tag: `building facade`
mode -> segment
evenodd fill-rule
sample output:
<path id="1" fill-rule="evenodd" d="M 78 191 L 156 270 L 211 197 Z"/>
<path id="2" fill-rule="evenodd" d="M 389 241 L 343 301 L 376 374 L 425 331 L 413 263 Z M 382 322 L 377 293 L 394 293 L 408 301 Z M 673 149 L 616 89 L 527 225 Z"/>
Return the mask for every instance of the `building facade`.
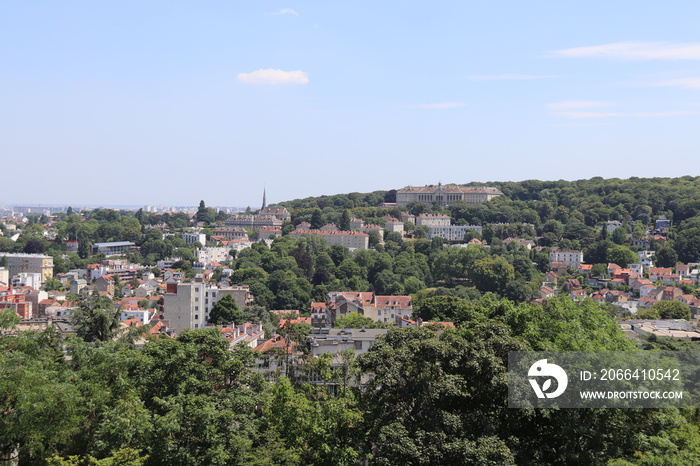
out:
<path id="1" fill-rule="evenodd" d="M 186 329 L 199 329 L 205 327 L 214 304 L 217 300 L 226 295 L 231 295 L 240 309 L 253 304 L 253 297 L 248 286 L 237 286 L 225 288 L 220 288 L 201 282 L 189 282 L 169 285 L 167 292 L 164 296 L 164 315 L 170 321 L 170 325 L 177 334 Z"/>
<path id="2" fill-rule="evenodd" d="M 562 249 L 556 247 L 551 249 L 550 256 L 550 264 L 556 263 L 560 263 L 565 264 L 569 268 L 578 269 L 580 265 L 584 261 L 582 252 L 578 250 L 574 250 Z"/>
<path id="3" fill-rule="evenodd" d="M 460 200 L 467 202 L 469 204 L 479 204 L 489 201 L 504 194 L 496 188 L 490 187 L 462 187 L 455 185 L 443 185 L 439 182 L 438 185 L 431 185 L 420 187 L 410 186 L 397 190 L 396 199 L 397 206 L 404 207 L 413 202 L 418 202 L 432 205 L 437 204 L 441 206 L 448 206 Z"/>
<path id="4" fill-rule="evenodd" d="M 0 257 L 6 257 L 10 279 L 16 275 L 22 273 L 37 273 L 41 274 L 42 280 L 42 284 L 47 279 L 53 277 L 53 257 L 47 255 L 18 253 L 0 253 Z"/>

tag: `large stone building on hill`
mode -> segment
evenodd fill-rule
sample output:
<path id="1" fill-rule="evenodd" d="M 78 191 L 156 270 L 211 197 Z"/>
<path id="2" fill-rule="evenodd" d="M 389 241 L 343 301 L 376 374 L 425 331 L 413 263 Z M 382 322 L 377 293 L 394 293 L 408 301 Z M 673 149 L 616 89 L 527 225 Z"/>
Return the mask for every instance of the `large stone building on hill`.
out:
<path id="1" fill-rule="evenodd" d="M 461 187 L 453 184 L 445 185 L 438 183 L 438 185 L 429 185 L 421 187 L 408 186 L 397 191 L 396 196 L 396 202 L 397 206 L 404 207 L 413 202 L 419 202 L 431 205 L 436 203 L 441 206 L 448 206 L 459 200 L 462 200 L 469 204 L 478 204 L 487 202 L 496 197 L 503 195 L 501 191 L 493 187 Z"/>

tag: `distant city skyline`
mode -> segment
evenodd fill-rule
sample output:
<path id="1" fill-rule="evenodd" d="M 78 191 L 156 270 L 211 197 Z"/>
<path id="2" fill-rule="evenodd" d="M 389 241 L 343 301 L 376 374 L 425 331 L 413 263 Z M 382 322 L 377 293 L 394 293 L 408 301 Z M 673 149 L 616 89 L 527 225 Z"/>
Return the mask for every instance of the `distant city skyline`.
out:
<path id="1" fill-rule="evenodd" d="M 635 1 L 603 2 L 415 2 L 230 2 L 219 0 L 203 3 L 128 0 L 112 4 L 74 0 L 59 3 L 15 2 L 0 6 L 0 78 L 0 151 L 5 171 L 0 198 L 6 204 L 45 203 L 107 205 L 193 205 L 203 198 L 208 205 L 239 204 L 259 208 L 264 187 L 269 204 L 304 197 L 391 189 L 435 183 L 614 178 L 697 175 L 700 116 L 700 34 L 696 25 L 700 3 Z"/>

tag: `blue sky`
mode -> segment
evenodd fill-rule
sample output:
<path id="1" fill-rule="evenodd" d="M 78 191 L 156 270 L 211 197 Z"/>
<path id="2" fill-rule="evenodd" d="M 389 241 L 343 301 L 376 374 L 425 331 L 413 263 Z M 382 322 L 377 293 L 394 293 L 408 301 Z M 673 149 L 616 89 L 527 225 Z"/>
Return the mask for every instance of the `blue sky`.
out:
<path id="1" fill-rule="evenodd" d="M 321 2 L 223 1 L 0 2 L 0 150 L 4 175 L 0 203 L 196 205 L 203 198 L 208 205 L 258 206 L 264 186 L 270 202 L 317 195 L 452 182 L 698 175 L 700 112 L 700 3 L 694 1 L 484 2 L 445 1 Z"/>

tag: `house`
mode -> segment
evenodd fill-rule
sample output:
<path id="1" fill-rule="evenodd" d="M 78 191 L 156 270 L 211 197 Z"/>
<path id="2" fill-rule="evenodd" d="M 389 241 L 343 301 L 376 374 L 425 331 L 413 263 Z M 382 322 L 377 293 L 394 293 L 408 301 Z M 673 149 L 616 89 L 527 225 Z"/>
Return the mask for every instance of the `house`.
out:
<path id="1" fill-rule="evenodd" d="M 681 278 L 682 279 L 688 279 L 691 275 L 691 266 L 688 264 L 679 264 L 675 266 L 675 271 Z"/>
<path id="2" fill-rule="evenodd" d="M 411 296 L 382 296 L 376 295 L 372 292 L 328 292 L 328 303 L 312 303 L 312 325 L 316 327 L 333 326 L 337 319 L 350 313 L 355 312 L 374 321 L 387 322 L 394 322 L 396 315 L 410 317 L 413 311 Z"/>
<path id="3" fill-rule="evenodd" d="M 258 230 L 258 240 L 268 240 L 274 237 L 278 237 L 282 236 L 282 229 L 275 227 L 263 227 Z"/>
<path id="4" fill-rule="evenodd" d="M 608 275 L 612 276 L 616 276 L 615 275 L 617 271 L 618 270 L 622 269 L 622 267 L 614 263 L 608 263 L 607 270 Z"/>
<path id="5" fill-rule="evenodd" d="M 649 279 L 654 282 L 657 281 L 662 281 L 666 278 L 667 280 L 672 274 L 672 268 L 653 267 L 649 267 Z"/>
<path id="6" fill-rule="evenodd" d="M 556 273 L 552 271 L 550 271 L 545 274 L 544 279 L 544 284 L 547 285 L 552 285 L 556 286 L 558 282 L 558 277 Z"/>
<path id="7" fill-rule="evenodd" d="M 565 262 L 550 262 L 550 269 L 555 273 L 558 275 L 566 275 L 567 271 L 569 268 L 568 264 Z"/>
<path id="8" fill-rule="evenodd" d="M 616 290 L 608 290 L 606 294 L 606 301 L 610 303 L 614 303 L 625 302 L 629 301 L 628 295 L 624 291 Z"/>
<path id="9" fill-rule="evenodd" d="M 578 250 L 564 249 L 553 247 L 550 253 L 550 268 L 554 269 L 553 264 L 558 263 L 565 263 L 567 268 L 578 269 L 580 265 L 584 261 L 582 252 Z"/>
<path id="10" fill-rule="evenodd" d="M 628 284 L 633 291 L 639 292 L 642 286 L 653 286 L 653 284 L 650 280 L 643 278 L 638 277 L 636 278 L 631 278 L 628 283 Z"/>
<path id="11" fill-rule="evenodd" d="M 661 300 L 666 301 L 672 301 L 678 298 L 683 295 L 683 291 L 678 288 L 669 286 L 664 288 L 663 289 Z"/>
<path id="12" fill-rule="evenodd" d="M 582 289 L 573 289 L 575 290 L 571 290 L 569 294 L 570 298 L 574 301 L 579 301 L 583 299 L 588 296 L 588 292 L 586 290 Z"/>
<path id="13" fill-rule="evenodd" d="M 103 275 L 92 281 L 98 291 L 102 293 L 106 293 L 110 296 L 114 296 L 115 288 L 115 282 L 113 278 L 109 275 Z"/>
<path id="14" fill-rule="evenodd" d="M 221 327 L 222 337 L 228 340 L 231 348 L 232 348 L 239 344 L 244 344 L 252 349 L 254 349 L 260 345 L 264 340 L 264 332 L 261 324 L 255 324 L 248 322 L 231 327 Z"/>
<path id="15" fill-rule="evenodd" d="M 565 289 L 570 290 L 568 291 L 577 290 L 581 288 L 580 280 L 576 279 L 567 279 L 564 285 Z"/>
<path id="16" fill-rule="evenodd" d="M 386 222 L 384 224 L 384 228 L 390 231 L 390 232 L 394 232 L 402 234 L 404 233 L 404 223 L 397 219 L 392 217 L 388 217 L 390 218 L 386 218 Z"/>

